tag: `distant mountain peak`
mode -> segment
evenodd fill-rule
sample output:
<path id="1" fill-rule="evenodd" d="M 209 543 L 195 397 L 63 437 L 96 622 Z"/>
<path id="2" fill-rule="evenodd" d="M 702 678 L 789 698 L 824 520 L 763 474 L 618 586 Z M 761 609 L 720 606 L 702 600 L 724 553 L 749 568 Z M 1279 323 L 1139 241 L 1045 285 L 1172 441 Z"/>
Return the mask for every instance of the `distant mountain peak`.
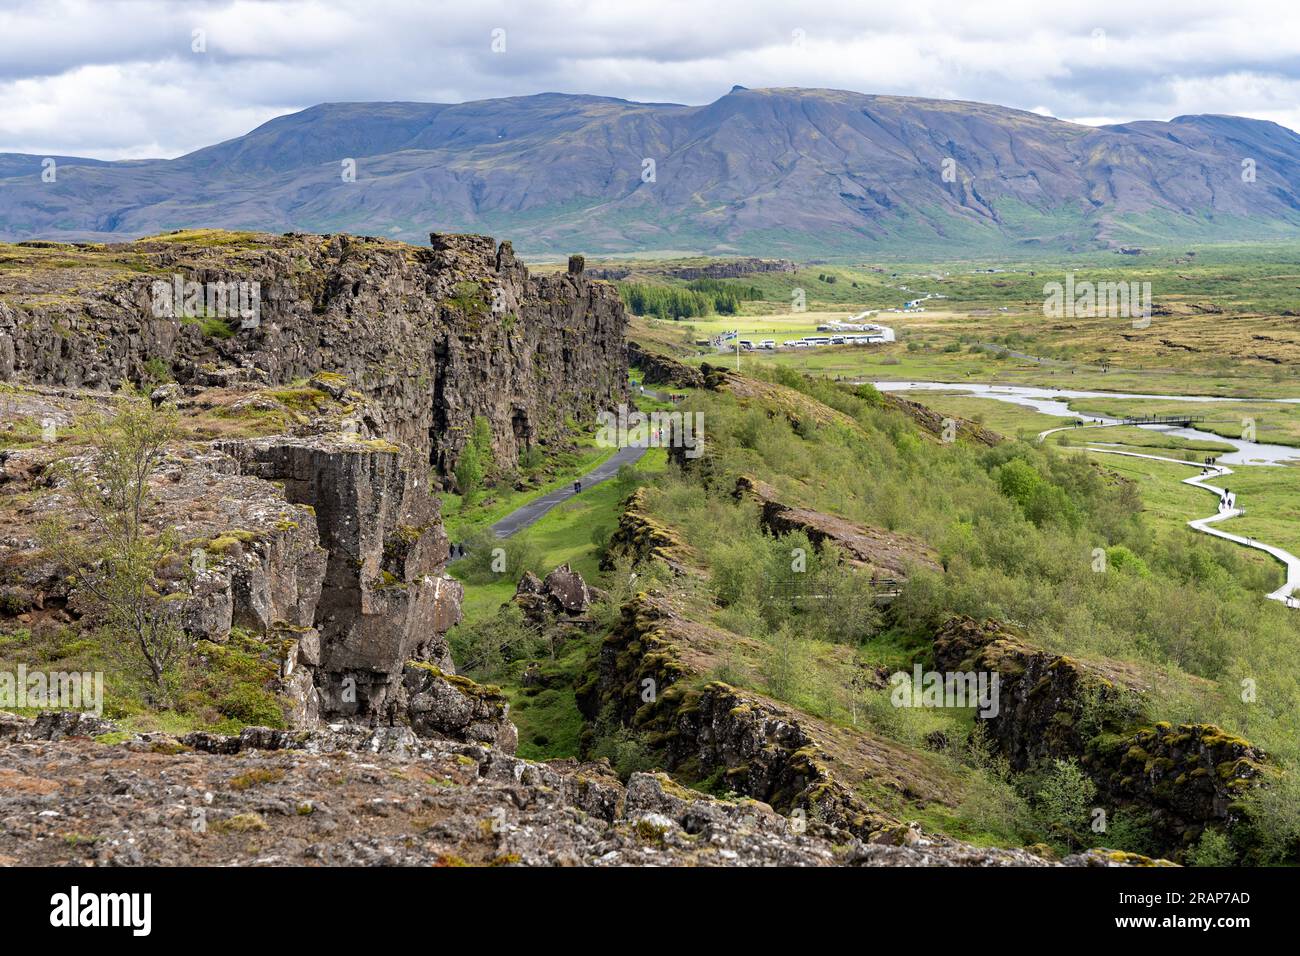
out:
<path id="1" fill-rule="evenodd" d="M 368 233 L 412 240 L 434 228 L 508 236 L 522 252 L 682 250 L 797 256 L 851 255 L 877 248 L 1081 249 L 1120 244 L 1300 237 L 1300 135 L 1274 123 L 1213 114 L 1091 127 L 991 104 L 801 88 L 751 89 L 738 84 L 713 103 L 691 106 L 552 92 L 463 103 L 325 103 L 268 121 L 246 135 L 173 159 L 114 163 L 61 158 L 57 182 L 41 182 L 41 157 L 0 154 L 0 238 L 124 239 L 185 227 Z"/>

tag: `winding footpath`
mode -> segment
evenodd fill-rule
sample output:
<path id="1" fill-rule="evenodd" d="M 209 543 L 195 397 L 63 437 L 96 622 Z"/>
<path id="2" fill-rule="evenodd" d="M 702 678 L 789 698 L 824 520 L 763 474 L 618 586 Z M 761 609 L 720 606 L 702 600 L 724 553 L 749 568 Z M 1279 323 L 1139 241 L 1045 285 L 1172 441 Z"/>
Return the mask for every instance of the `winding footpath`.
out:
<path id="1" fill-rule="evenodd" d="M 1211 527 L 1212 524 L 1246 514 L 1244 508 L 1233 508 L 1205 517 L 1188 521 L 1188 525 L 1198 531 L 1244 546 L 1264 551 L 1284 565 L 1286 573 L 1283 585 L 1266 596 L 1270 599 L 1279 601 L 1292 608 L 1300 607 L 1300 599 L 1294 595 L 1300 588 L 1300 558 L 1283 549 L 1257 541 L 1253 538 L 1236 535 Z M 1226 493 L 1226 489 L 1209 483 L 1208 479 L 1217 479 L 1233 474 L 1233 470 L 1221 465 L 1205 465 L 1169 457 L 1089 446 L 1089 451 L 1164 462 L 1202 469 L 1201 474 L 1185 479 L 1183 483 L 1212 493 L 1221 499 Z M 1047 435 L 1061 429 L 1051 429 L 1038 435 L 1040 441 Z"/>
<path id="2" fill-rule="evenodd" d="M 489 527 L 495 538 L 504 539 L 532 525 L 558 505 L 581 494 L 573 485 L 565 485 L 530 501 L 500 519 Z M 650 448 L 630 446 L 619 447 L 616 453 L 593 469 L 573 479 L 581 489 L 588 490 L 615 476 L 623 465 L 635 466 Z M 676 396 L 666 392 L 661 392 L 637 382 L 641 394 L 663 401 L 673 401 Z M 459 561 L 463 554 L 449 559 L 448 564 Z"/>
<path id="3" fill-rule="evenodd" d="M 564 486 L 532 500 L 494 523 L 490 528 L 496 538 L 502 539 L 510 536 L 534 523 L 562 502 L 577 497 L 580 493 L 571 486 Z M 624 446 L 594 469 L 576 478 L 583 490 L 587 490 L 615 476 L 624 464 L 635 465 L 647 452 L 647 448 Z"/>
<path id="4" fill-rule="evenodd" d="M 491 525 L 489 529 L 497 539 L 504 539 L 533 524 L 562 502 L 578 497 L 580 493 L 572 485 L 561 487 L 528 502 Z M 615 476 L 624 464 L 631 465 L 638 463 L 649 448 L 625 446 L 592 470 L 574 479 L 584 491 L 596 486 Z M 448 565 L 459 561 L 465 555 L 458 555 L 449 559 Z"/>

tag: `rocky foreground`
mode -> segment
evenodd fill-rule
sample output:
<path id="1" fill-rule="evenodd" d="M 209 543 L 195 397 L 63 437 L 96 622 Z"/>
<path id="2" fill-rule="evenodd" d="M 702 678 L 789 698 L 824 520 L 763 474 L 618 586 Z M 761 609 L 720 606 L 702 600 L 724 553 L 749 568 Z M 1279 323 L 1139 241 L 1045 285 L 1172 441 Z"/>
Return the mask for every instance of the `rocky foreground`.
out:
<path id="1" fill-rule="evenodd" d="M 1025 851 L 976 848 L 904 828 L 865 843 L 837 829 L 809 820 L 805 831 L 757 800 L 720 801 L 679 787 L 662 774 L 633 773 L 625 787 L 602 764 L 532 763 L 487 746 L 418 737 L 407 728 L 371 729 L 338 725 L 306 733 L 249 728 L 237 737 L 117 733 L 107 721 L 65 712 L 28 719 L 0 713 L 0 865 L 429 865 L 946 866 L 1118 866 L 1151 861 L 1094 850 L 1055 862 Z"/>

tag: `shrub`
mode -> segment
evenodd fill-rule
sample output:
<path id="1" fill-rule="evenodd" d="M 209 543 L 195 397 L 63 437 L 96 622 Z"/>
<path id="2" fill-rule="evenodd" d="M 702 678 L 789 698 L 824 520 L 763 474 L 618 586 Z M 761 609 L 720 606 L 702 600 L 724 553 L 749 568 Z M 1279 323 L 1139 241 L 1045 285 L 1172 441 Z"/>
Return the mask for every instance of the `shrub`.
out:
<path id="1" fill-rule="evenodd" d="M 1081 843 L 1090 842 L 1083 836 L 1090 821 L 1089 811 L 1096 794 L 1096 786 L 1073 760 L 1054 760 L 1047 771 L 1036 794 L 1039 802 L 1038 809 L 1047 830 L 1057 836 L 1071 850 Z"/>

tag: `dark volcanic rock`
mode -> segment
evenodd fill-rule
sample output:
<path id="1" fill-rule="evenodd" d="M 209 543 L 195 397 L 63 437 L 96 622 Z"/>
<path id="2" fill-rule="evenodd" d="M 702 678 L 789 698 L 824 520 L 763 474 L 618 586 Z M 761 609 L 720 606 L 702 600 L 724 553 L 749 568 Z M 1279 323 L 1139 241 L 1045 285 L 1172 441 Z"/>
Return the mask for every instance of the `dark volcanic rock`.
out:
<path id="1" fill-rule="evenodd" d="M 106 744 L 79 737 L 48 741 L 33 733 L 32 720 L 0 715 L 0 865 L 133 866 L 219 865 L 590 866 L 664 865 L 687 866 L 1060 866 L 1022 850 L 988 849 L 922 836 L 907 846 L 865 845 L 850 833 L 816 821 L 800 827 L 757 800 L 719 800 L 678 786 L 662 774 L 634 773 L 624 787 L 604 763 L 533 763 L 484 745 L 418 737 L 407 727 L 332 726 L 309 732 L 248 728 L 237 737 L 193 733 L 179 741 L 164 734 L 125 735 L 125 743 Z M 1153 862 L 1137 856 L 1093 852 L 1063 861 L 1066 865 L 1141 865 Z"/>
<path id="2" fill-rule="evenodd" d="M 207 242 L 161 239 L 96 249 L 23 250 L 33 261 L 0 273 L 0 381 L 108 388 L 125 378 L 140 381 L 146 361 L 164 362 L 183 385 L 217 386 L 240 380 L 282 385 L 326 373 L 343 377 L 368 404 L 358 425 L 364 435 L 399 442 L 427 455 L 441 476 L 449 473 L 478 415 L 491 421 L 495 461 L 512 465 L 522 450 L 558 438 L 568 419 L 587 421 L 626 398 L 625 314 L 615 288 L 574 273 L 534 277 L 517 261 L 508 241 L 497 246 L 490 237 L 433 234 L 429 249 L 383 240 L 347 236 L 263 235 L 228 241 L 218 234 Z M 152 285 L 178 276 L 188 280 L 258 283 L 261 314 L 249 328 L 234 320 L 220 336 L 196 321 L 155 315 Z M 62 256 L 58 268 L 43 268 L 44 257 Z"/>
<path id="3" fill-rule="evenodd" d="M 601 646 L 598 676 L 579 698 L 583 711 L 593 720 L 599 715 L 609 715 L 662 743 L 664 766 L 703 779 L 716 774 L 728 789 L 768 803 L 785 813 L 810 814 L 863 837 L 894 823 L 888 816 L 864 804 L 830 769 L 831 757 L 804 726 L 812 721 L 758 695 L 715 680 L 696 687 L 696 665 L 690 661 L 692 633 L 702 628 L 679 617 L 665 602 L 643 594 L 623 606 L 622 620 Z"/>
<path id="4" fill-rule="evenodd" d="M 552 570 L 543 581 L 528 571 L 522 576 L 512 600 L 522 611 L 526 620 L 535 627 L 543 627 L 553 622 L 567 625 L 588 626 L 591 622 L 587 612 L 599 591 L 588 586 L 582 576 L 565 563 Z"/>
<path id="5" fill-rule="evenodd" d="M 1144 813 L 1165 853 L 1175 856 L 1193 843 L 1207 824 L 1234 824 L 1247 811 L 1241 799 L 1250 788 L 1266 783 L 1267 756 L 1247 741 L 1210 724 L 1143 723 L 1140 719 L 1140 683 L 1122 665 L 1087 663 L 1036 648 L 992 620 L 981 625 L 967 617 L 954 617 L 934 636 L 935 665 L 942 671 L 986 671 L 1000 675 L 999 712 L 984 722 L 992 738 L 1015 770 L 1031 769 L 1053 759 L 1076 759 L 1097 785 L 1099 806 L 1131 808 Z"/>
<path id="6" fill-rule="evenodd" d="M 571 420 L 585 421 L 626 398 L 625 313 L 614 288 L 586 279 L 578 256 L 567 273 L 533 278 L 509 246 L 484 236 L 432 235 L 429 249 L 351 236 L 280 236 L 200 232 L 111 247 L 21 247 L 19 268 L 0 270 L 0 377 L 14 385 L 0 396 L 0 412 L 65 427 L 88 408 L 107 407 L 105 388 L 167 370 L 178 380 L 155 391 L 156 402 L 229 412 L 233 434 L 263 412 L 290 433 L 176 448 L 151 482 L 151 520 L 178 533 L 194 561 L 179 555 L 161 573 L 185 598 L 184 623 L 191 637 L 222 643 L 235 625 L 252 632 L 280 662 L 280 683 L 298 727 L 343 717 L 366 726 L 409 724 L 418 732 L 515 746 L 504 700 L 456 675 L 444 634 L 460 617 L 461 585 L 443 572 L 449 554 L 437 495 L 480 417 L 491 426 L 491 469 L 510 470 L 521 452 L 562 439 Z M 63 574 L 42 558 L 31 527 L 68 504 L 44 470 L 71 447 L 50 444 L 4 457 L 0 531 L 15 544 L 4 560 L 5 608 L 45 609 L 50 616 L 79 613 Z M 252 283 L 261 306 L 250 322 L 179 317 L 159 308 L 156 285 L 177 279 L 202 283 Z M 580 616 L 591 598 L 584 583 L 561 574 L 548 581 L 563 612 Z"/>
<path id="7" fill-rule="evenodd" d="M 760 505 L 760 520 L 765 530 L 777 536 L 801 530 L 818 550 L 829 543 L 839 548 L 847 563 L 883 577 L 901 579 L 914 569 L 941 570 L 937 552 L 914 536 L 858 525 L 831 514 L 792 506 L 778 500 L 777 491 L 765 483 L 747 476 L 739 476 L 734 494 L 738 498 L 750 497 Z"/>
<path id="8" fill-rule="evenodd" d="M 508 718 L 510 704 L 497 688 L 483 686 L 465 678 L 447 674 L 432 664 L 416 663 L 405 667 L 402 690 L 404 697 L 400 708 L 406 720 L 418 735 L 436 737 L 490 745 L 506 753 L 514 753 L 518 743 L 518 731 Z"/>
<path id="9" fill-rule="evenodd" d="M 624 501 L 617 528 L 611 538 L 601 565 L 603 570 L 612 570 L 618 556 L 630 558 L 634 563 L 649 560 L 660 560 L 677 573 L 686 572 L 688 559 L 687 546 L 675 532 L 659 523 L 650 515 L 646 506 L 644 489 L 638 489 Z"/>
<path id="10" fill-rule="evenodd" d="M 542 583 L 543 593 L 566 613 L 572 615 L 585 613 L 592 601 L 591 593 L 583 577 L 566 563 L 551 571 Z"/>
<path id="11" fill-rule="evenodd" d="M 665 385 L 682 388 L 702 388 L 704 383 L 703 375 L 698 368 L 679 361 L 669 356 L 646 349 L 634 341 L 629 341 L 628 346 L 629 364 L 642 370 L 644 382 L 649 385 Z"/>
<path id="12" fill-rule="evenodd" d="M 443 634 L 460 618 L 461 584 L 441 572 L 448 555 L 448 542 L 439 519 L 438 500 L 427 488 L 425 472 L 411 470 L 409 461 L 397 447 L 325 436 L 309 440 L 265 439 L 221 444 L 245 472 L 267 480 L 282 482 L 287 500 L 312 507 L 328 561 L 315 620 L 321 639 L 320 662 L 315 675 L 322 717 L 348 716 L 369 720 L 391 719 L 398 683 L 408 660 L 428 660 L 446 672 L 455 672 Z"/>

